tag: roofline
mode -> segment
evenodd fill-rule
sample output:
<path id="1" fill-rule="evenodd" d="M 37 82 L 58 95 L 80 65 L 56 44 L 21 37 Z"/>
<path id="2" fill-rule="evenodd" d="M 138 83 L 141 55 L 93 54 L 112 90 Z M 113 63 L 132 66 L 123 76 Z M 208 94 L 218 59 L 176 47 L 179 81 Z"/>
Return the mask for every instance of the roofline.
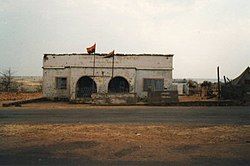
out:
<path id="1" fill-rule="evenodd" d="M 58 66 L 52 67 L 54 66 L 51 66 L 47 67 L 42 67 L 42 69 L 59 69 L 74 68 L 88 68 L 92 69 L 90 68 L 105 69 L 112 69 L 112 67 L 94 67 L 88 66 L 90 67 L 78 66 Z M 128 69 L 143 70 L 155 70 L 159 71 L 166 70 L 173 70 L 173 68 L 145 68 L 129 67 L 114 67 L 114 69 Z"/>
<path id="2" fill-rule="evenodd" d="M 250 71 L 250 67 L 248 66 L 239 76 L 232 80 L 230 82 L 234 85 L 238 84 L 239 82 L 246 73 L 248 71 Z"/>
<path id="3" fill-rule="evenodd" d="M 117 56 L 159 56 L 172 57 L 175 55 L 173 54 L 144 54 L 146 53 L 140 54 L 124 54 L 118 53 L 114 55 Z M 68 56 L 77 55 L 81 55 L 88 56 L 86 55 L 91 55 L 93 54 L 81 53 L 67 53 L 69 54 L 65 53 L 54 54 L 52 53 L 47 53 L 43 55 L 46 56 L 65 56 L 69 55 Z M 101 56 L 105 56 L 109 54 L 105 53 L 95 53 L 95 55 Z"/>

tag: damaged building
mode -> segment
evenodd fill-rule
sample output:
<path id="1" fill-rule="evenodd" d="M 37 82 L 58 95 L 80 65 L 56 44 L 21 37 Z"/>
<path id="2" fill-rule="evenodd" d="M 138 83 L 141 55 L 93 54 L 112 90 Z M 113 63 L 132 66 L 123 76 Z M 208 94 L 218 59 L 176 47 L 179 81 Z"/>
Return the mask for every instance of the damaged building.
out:
<path id="1" fill-rule="evenodd" d="M 172 82 L 173 58 L 173 54 L 115 54 L 114 58 L 105 58 L 106 54 L 76 54 L 44 54 L 43 63 L 43 96 L 52 99 L 67 99 L 71 101 L 74 101 L 92 98 L 96 102 L 108 102 L 115 103 L 118 99 L 120 103 L 136 102 L 139 99 L 146 98 L 149 90 L 152 91 L 163 91 L 169 87 Z"/>
<path id="2" fill-rule="evenodd" d="M 243 73 L 236 78 L 232 80 L 226 81 L 225 79 L 225 82 L 222 86 L 222 91 L 221 95 L 223 99 L 238 100 L 244 102 L 250 102 L 250 67 L 247 67 Z"/>

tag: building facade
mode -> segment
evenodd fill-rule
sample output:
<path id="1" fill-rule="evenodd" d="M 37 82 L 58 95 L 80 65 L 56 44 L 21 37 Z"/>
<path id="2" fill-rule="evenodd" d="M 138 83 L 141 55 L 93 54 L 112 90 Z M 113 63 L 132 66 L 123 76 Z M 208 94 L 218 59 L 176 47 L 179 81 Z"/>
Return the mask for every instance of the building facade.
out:
<path id="1" fill-rule="evenodd" d="M 43 96 L 51 99 L 60 98 L 65 98 L 71 100 L 75 100 L 83 98 L 88 98 L 95 94 L 133 94 L 140 98 L 146 98 L 148 90 L 155 91 L 162 91 L 170 86 L 172 82 L 173 59 L 173 55 L 151 54 L 115 54 L 114 58 L 103 58 L 108 54 L 97 54 L 93 55 L 85 54 L 44 54 L 43 63 Z"/>
<path id="2" fill-rule="evenodd" d="M 178 93 L 178 95 L 189 95 L 189 85 L 188 80 L 184 79 L 173 79 L 173 85 L 175 85 L 177 89 Z"/>

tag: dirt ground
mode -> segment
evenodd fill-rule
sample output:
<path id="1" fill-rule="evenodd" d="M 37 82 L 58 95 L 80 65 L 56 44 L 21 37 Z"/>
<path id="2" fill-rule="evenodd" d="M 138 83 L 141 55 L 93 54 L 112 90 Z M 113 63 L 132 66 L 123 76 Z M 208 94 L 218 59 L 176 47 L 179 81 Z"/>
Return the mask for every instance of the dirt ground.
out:
<path id="1" fill-rule="evenodd" d="M 35 98 L 42 97 L 42 93 L 41 92 L 31 93 L 15 92 L 0 92 L 0 102 L 3 101 L 9 101 L 22 100 Z"/>
<path id="2" fill-rule="evenodd" d="M 207 101 L 210 100 L 208 101 L 214 100 L 218 100 L 215 98 L 207 99 L 206 97 L 202 97 L 199 95 L 194 95 L 192 96 L 179 96 L 179 101 L 182 102 L 198 101 Z"/>
<path id="3" fill-rule="evenodd" d="M 36 98 L 42 97 L 42 93 L 40 92 L 29 93 L 19 92 L 0 92 L 0 102 L 3 101 L 9 101 L 22 100 Z M 195 96 L 179 96 L 179 100 L 182 101 L 199 101 L 206 100 L 206 99 L 201 97 L 197 95 Z"/>
<path id="4" fill-rule="evenodd" d="M 249 162 L 250 153 L 249 149 L 250 137 L 250 125 L 236 126 L 228 126 L 224 125 L 205 127 L 177 125 L 178 126 L 168 125 L 119 125 L 109 124 L 87 125 L 49 125 L 43 124 L 39 125 L 19 124 L 17 125 L 2 125 L 0 128 L 1 143 L 0 150 L 2 156 L 10 154 L 20 157 L 24 155 L 34 156 L 39 155 L 42 161 L 43 157 L 58 158 L 63 158 L 67 157 L 82 158 L 90 160 L 109 161 L 117 160 L 134 161 L 152 161 L 173 162 L 184 161 L 188 162 L 193 159 L 201 157 L 211 159 L 215 158 L 238 159 Z"/>
<path id="5" fill-rule="evenodd" d="M 177 107 L 149 107 L 145 106 L 119 107 L 110 107 L 94 106 L 78 104 L 69 104 L 65 102 L 46 102 L 44 103 L 36 103 L 26 104 L 19 108 L 15 107 L 3 108 L 0 109 L 0 165 L 250 165 L 250 128 L 249 121 L 245 120 L 249 118 L 248 107 L 209 107 L 199 108 L 185 107 L 181 108 Z M 15 100 L 23 95 L 17 94 L 17 98 L 13 93 L 13 97 L 4 97 L 11 100 Z M 90 123 L 86 118 L 93 119 L 95 123 Z M 36 96 L 27 94 L 26 98 Z M 110 124 L 112 117 L 115 122 Z M 152 119 L 156 119 L 154 123 L 151 122 Z M 178 119 L 177 123 L 172 119 Z M 220 123 L 216 122 L 220 119 Z"/>

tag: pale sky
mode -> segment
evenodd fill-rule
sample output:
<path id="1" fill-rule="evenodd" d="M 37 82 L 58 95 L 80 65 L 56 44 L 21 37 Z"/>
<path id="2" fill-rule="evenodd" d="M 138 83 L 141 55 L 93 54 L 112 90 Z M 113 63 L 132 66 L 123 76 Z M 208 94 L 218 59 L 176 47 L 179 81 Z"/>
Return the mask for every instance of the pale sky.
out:
<path id="1" fill-rule="evenodd" d="M 0 69 L 11 67 L 16 71 L 18 75 L 42 75 L 42 58 L 44 53 L 82 53 L 86 52 L 86 47 L 92 45 L 95 41 L 97 44 L 97 53 L 104 53 L 109 52 L 115 49 L 117 53 L 149 53 L 174 54 L 173 78 L 216 78 L 216 67 L 219 65 L 221 69 L 221 76 L 225 75 L 230 78 L 234 78 L 250 65 L 250 0 L 85 0 L 0 0 Z"/>

